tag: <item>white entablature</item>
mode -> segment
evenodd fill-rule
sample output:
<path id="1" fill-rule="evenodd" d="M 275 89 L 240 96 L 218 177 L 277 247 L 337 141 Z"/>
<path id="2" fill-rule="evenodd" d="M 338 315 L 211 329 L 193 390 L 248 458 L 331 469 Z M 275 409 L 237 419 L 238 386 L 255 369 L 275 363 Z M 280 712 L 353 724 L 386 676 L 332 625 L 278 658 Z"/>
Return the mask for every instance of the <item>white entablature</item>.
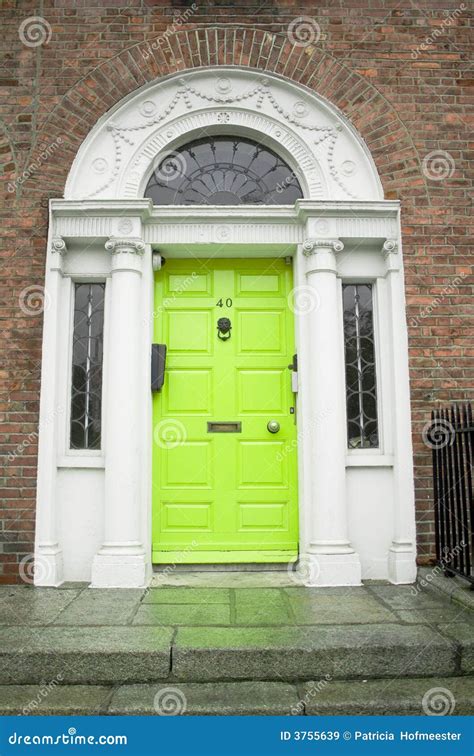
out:
<path id="1" fill-rule="evenodd" d="M 257 71 L 220 67 L 217 76 L 215 68 L 190 71 L 148 84 L 121 101 L 100 120 L 83 143 L 72 166 L 65 188 L 65 199 L 133 199 L 143 197 L 146 184 L 154 168 L 163 157 L 198 136 L 219 133 L 252 138 L 272 149 L 288 162 L 301 184 L 306 199 L 323 200 L 383 200 L 383 190 L 371 156 L 361 138 L 338 110 L 312 91 L 280 77 Z"/>

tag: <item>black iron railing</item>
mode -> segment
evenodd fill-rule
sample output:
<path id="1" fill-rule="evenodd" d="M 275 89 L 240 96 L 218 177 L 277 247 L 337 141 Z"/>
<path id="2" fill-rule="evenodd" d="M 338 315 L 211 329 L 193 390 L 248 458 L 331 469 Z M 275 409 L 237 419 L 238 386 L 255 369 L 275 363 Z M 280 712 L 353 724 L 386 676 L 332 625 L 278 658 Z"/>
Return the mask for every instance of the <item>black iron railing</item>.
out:
<path id="1" fill-rule="evenodd" d="M 474 440 L 474 428 L 471 405 L 467 403 L 433 411 L 431 421 L 425 440 L 432 449 L 434 487 L 436 551 L 437 561 L 447 576 L 459 575 L 471 582 L 471 588 L 474 588 L 474 572 L 473 563 L 474 557 L 473 524 L 474 516 L 472 475 Z"/>

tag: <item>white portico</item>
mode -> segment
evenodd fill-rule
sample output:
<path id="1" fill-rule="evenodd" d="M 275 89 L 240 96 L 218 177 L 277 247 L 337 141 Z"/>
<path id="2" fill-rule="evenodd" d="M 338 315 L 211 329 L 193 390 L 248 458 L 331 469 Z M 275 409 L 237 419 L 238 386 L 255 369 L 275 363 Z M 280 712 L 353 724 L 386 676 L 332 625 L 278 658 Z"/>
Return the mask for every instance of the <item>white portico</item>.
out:
<path id="1" fill-rule="evenodd" d="M 407 354 L 402 256 L 398 203 L 384 200 L 376 170 L 364 143 L 338 111 L 306 89 L 275 76 L 221 67 L 183 73 L 146 86 L 121 102 L 98 123 L 80 149 L 70 173 L 63 199 L 51 200 L 45 287 L 51 304 L 45 312 L 41 406 L 36 551 L 36 584 L 57 586 L 66 580 L 89 580 L 94 587 L 145 586 L 151 577 L 151 458 L 153 435 L 150 365 L 153 319 L 158 316 L 153 296 L 154 273 L 163 258 L 291 258 L 295 280 L 290 305 L 294 310 L 298 359 L 297 439 L 298 445 L 299 566 L 307 585 L 359 585 L 362 578 L 386 578 L 397 584 L 410 582 L 415 578 L 414 513 Z M 155 205 L 144 194 L 147 181 L 162 157 L 203 134 L 247 136 L 278 153 L 299 179 L 304 196 L 292 205 L 274 203 L 257 205 Z M 75 286 L 80 283 L 104 283 L 101 439 L 97 449 L 71 447 L 71 387 Z M 376 380 L 377 443 L 365 448 L 348 446 L 343 298 L 343 285 L 371 286 Z"/>

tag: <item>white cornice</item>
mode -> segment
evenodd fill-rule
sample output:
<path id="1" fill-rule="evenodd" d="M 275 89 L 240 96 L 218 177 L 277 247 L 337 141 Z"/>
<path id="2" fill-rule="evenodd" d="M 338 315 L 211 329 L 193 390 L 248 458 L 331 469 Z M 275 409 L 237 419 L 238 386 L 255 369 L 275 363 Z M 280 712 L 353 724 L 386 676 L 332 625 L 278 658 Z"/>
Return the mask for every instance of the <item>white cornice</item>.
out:
<path id="1" fill-rule="evenodd" d="M 61 199 L 50 199 L 50 207 L 54 216 L 59 217 L 76 217 L 99 216 L 120 217 L 126 215 L 130 215 L 137 216 L 144 220 L 151 215 L 153 208 L 152 200 L 148 198 L 132 199 L 73 200 Z"/>
<path id="2" fill-rule="evenodd" d="M 396 218 L 400 209 L 400 202 L 396 200 L 364 201 L 341 200 L 335 201 L 318 201 L 302 199 L 295 201 L 295 213 L 298 218 L 305 221 L 310 218 L 319 217 L 342 217 L 340 216 L 371 218 L 377 217 Z"/>
<path id="3" fill-rule="evenodd" d="M 293 206 L 242 205 L 238 206 L 153 206 L 150 199 L 132 200 L 106 200 L 72 201 L 56 199 L 50 201 L 55 235 L 67 239 L 95 238 L 99 240 L 112 236 L 125 237 L 143 237 L 148 244 L 234 244 L 265 243 L 297 244 L 306 238 L 329 239 L 335 238 L 384 240 L 397 238 L 399 203 L 392 201 L 353 202 L 300 200 Z"/>

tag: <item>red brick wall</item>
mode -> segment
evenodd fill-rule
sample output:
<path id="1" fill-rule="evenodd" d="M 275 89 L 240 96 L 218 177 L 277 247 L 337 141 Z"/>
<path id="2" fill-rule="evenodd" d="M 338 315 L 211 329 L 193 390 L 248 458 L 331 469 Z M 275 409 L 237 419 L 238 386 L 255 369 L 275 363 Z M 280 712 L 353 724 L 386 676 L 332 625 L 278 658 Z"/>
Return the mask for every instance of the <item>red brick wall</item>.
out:
<path id="1" fill-rule="evenodd" d="M 0 582 L 18 581 L 18 562 L 33 549 L 42 318 L 41 286 L 43 282 L 48 198 L 62 196 L 65 179 L 79 145 L 100 116 L 124 95 L 156 77 L 191 67 L 227 63 L 268 69 L 311 87 L 340 108 L 364 137 L 376 162 L 387 197 L 402 200 L 408 310 L 419 553 L 422 561 L 434 553 L 429 451 L 420 437 L 433 406 L 467 398 L 472 380 L 472 346 L 470 341 L 469 216 L 468 190 L 471 184 L 468 103 L 473 79 L 468 66 L 469 4 L 452 0 L 322 0 L 318 4 L 295 0 L 187 2 L 159 0 L 2 0 L 2 44 L 7 59 L 0 82 L 2 215 L 0 315 L 1 397 L 2 488 Z M 312 45 L 294 46 L 288 27 L 300 16 L 308 16 Z M 295 35 L 305 32 L 299 21 L 290 28 Z M 31 16 L 41 16 L 37 29 L 32 28 Z"/>

